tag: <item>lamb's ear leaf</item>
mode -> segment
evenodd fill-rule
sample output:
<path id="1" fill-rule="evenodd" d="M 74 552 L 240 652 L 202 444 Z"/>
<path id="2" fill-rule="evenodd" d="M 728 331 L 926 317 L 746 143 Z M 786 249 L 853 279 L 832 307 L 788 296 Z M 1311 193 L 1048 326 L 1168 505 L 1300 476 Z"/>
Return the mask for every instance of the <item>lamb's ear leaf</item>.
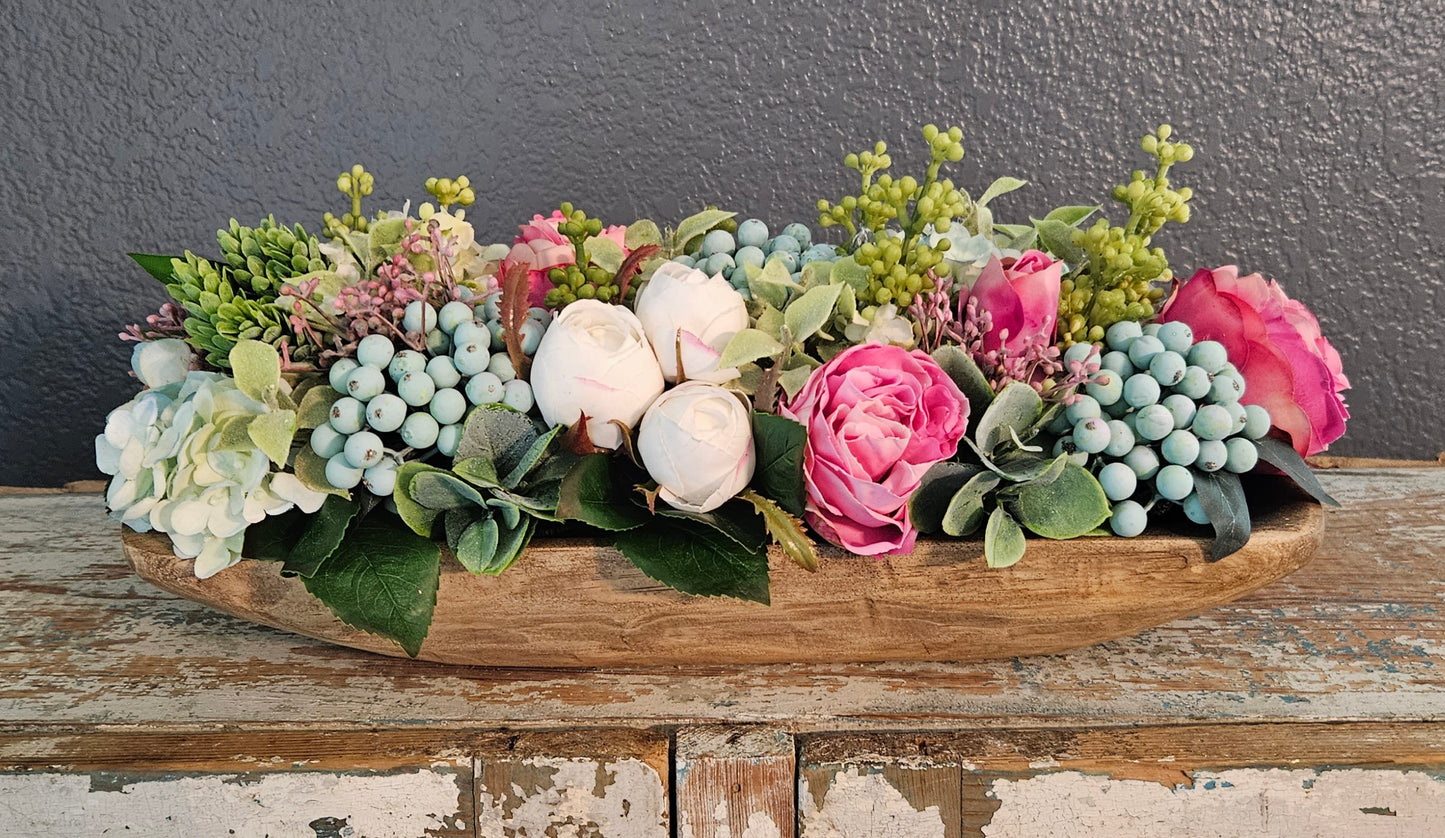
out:
<path id="1" fill-rule="evenodd" d="M 990 568 L 1005 568 L 1017 563 L 1023 556 L 1026 550 L 1026 538 L 1018 522 L 1000 505 L 990 514 L 985 530 L 984 540 L 986 563 Z"/>

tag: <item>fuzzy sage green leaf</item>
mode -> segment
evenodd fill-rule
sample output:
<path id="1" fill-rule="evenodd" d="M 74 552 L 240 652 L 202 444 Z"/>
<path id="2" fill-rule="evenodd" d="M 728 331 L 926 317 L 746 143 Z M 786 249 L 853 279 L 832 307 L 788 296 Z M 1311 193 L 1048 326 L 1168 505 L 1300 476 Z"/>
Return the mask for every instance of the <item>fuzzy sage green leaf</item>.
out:
<path id="1" fill-rule="evenodd" d="M 1082 467 L 1067 461 L 1067 454 L 1053 460 L 1058 474 L 1050 481 L 1037 480 L 1019 485 L 1010 501 L 1005 504 L 1016 520 L 1035 534 L 1052 539 L 1068 539 L 1080 536 L 1094 529 L 1108 519 L 1111 510 L 1108 499 L 1094 477 Z"/>
<path id="2" fill-rule="evenodd" d="M 844 286 L 840 284 L 818 285 L 805 292 L 785 308 L 784 315 L 785 325 L 790 332 L 794 341 L 804 342 L 830 321 L 841 290 Z"/>
<path id="3" fill-rule="evenodd" d="M 981 470 L 975 465 L 953 462 L 941 462 L 932 466 L 924 476 L 919 486 L 909 498 L 909 520 L 921 533 L 929 534 L 941 531 L 945 514 L 955 494 Z"/>
<path id="4" fill-rule="evenodd" d="M 983 521 L 985 512 L 984 498 L 1001 484 L 1003 478 L 991 471 L 984 471 L 973 476 L 952 497 L 942 516 L 941 527 L 946 534 L 956 537 L 966 536 L 974 532 Z"/>
<path id="5" fill-rule="evenodd" d="M 1023 556 L 1026 550 L 1026 538 L 1020 526 L 1002 506 L 995 508 L 989 517 L 985 530 L 984 543 L 986 563 L 990 568 L 1005 568 L 1016 564 Z"/>

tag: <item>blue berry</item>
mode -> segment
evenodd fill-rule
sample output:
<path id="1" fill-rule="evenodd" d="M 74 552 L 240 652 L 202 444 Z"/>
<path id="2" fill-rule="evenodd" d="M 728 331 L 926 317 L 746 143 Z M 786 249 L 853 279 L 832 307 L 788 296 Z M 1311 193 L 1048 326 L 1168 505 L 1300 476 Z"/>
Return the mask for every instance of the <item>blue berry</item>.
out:
<path id="1" fill-rule="evenodd" d="M 1259 459 L 1258 450 L 1254 443 L 1246 439 L 1236 437 L 1225 441 L 1227 452 L 1225 467 L 1228 471 L 1236 473 L 1245 473 L 1251 471 L 1257 464 Z"/>
<path id="2" fill-rule="evenodd" d="M 368 491 L 377 496 L 384 497 L 392 495 L 394 491 L 397 476 L 398 466 L 395 460 L 390 458 L 385 458 L 379 463 L 363 471 L 362 483 Z"/>
<path id="3" fill-rule="evenodd" d="M 748 219 L 738 225 L 736 237 L 739 244 L 745 247 L 752 247 L 760 249 L 768 241 L 769 233 L 766 223 L 758 219 Z"/>
<path id="4" fill-rule="evenodd" d="M 436 390 L 436 385 L 432 378 L 425 372 L 414 372 L 405 374 L 397 383 L 397 393 L 406 404 L 413 407 L 421 407 L 429 404 Z"/>
<path id="5" fill-rule="evenodd" d="M 1067 454 L 1070 462 L 1081 467 L 1087 466 L 1089 454 L 1078 449 L 1074 442 L 1072 435 L 1065 435 L 1056 441 L 1052 450 L 1052 456 L 1057 457 L 1063 454 Z"/>
<path id="6" fill-rule="evenodd" d="M 343 450 L 346 437 L 335 429 L 328 423 L 319 426 L 312 431 L 309 442 L 311 448 L 314 453 L 323 458 L 330 458 Z"/>
<path id="7" fill-rule="evenodd" d="M 1098 417 L 1092 417 L 1077 422 L 1074 427 L 1073 434 L 1074 443 L 1078 450 L 1091 454 L 1100 453 L 1106 448 L 1110 440 L 1110 431 L 1106 421 Z"/>
<path id="8" fill-rule="evenodd" d="M 331 407 L 329 423 L 333 429 L 342 434 L 347 435 L 355 433 L 364 427 L 366 419 L 366 405 L 354 398 L 348 396 L 340 399 L 333 403 Z"/>
<path id="9" fill-rule="evenodd" d="M 1186 466 L 1194 464 L 1198 457 L 1200 445 L 1199 439 L 1187 430 L 1174 430 L 1163 440 L 1160 446 L 1160 451 L 1164 459 L 1170 463 Z"/>
<path id="10" fill-rule="evenodd" d="M 1179 503 L 1187 518 L 1193 523 L 1202 525 L 1210 523 L 1208 517 L 1204 510 L 1196 491 Z"/>
<path id="11" fill-rule="evenodd" d="M 785 233 L 774 238 L 769 241 L 768 245 L 765 249 L 770 255 L 775 253 L 784 252 L 796 256 L 801 252 L 802 248 L 799 240 Z"/>
<path id="12" fill-rule="evenodd" d="M 1097 478 L 1107 497 L 1112 501 L 1122 501 L 1132 496 L 1137 488 L 1137 477 L 1127 465 L 1121 462 L 1113 462 L 1105 465 L 1099 472 Z"/>
<path id="13" fill-rule="evenodd" d="M 704 272 L 710 275 L 716 275 L 730 272 L 735 268 L 736 264 L 734 258 L 730 254 L 724 253 L 717 253 L 708 257 L 702 268 Z"/>
<path id="14" fill-rule="evenodd" d="M 347 396 L 346 378 L 360 365 L 356 360 L 349 358 L 342 358 L 333 363 L 328 372 L 329 385 L 337 392 Z"/>
<path id="15" fill-rule="evenodd" d="M 1123 389 L 1123 398 L 1127 403 L 1136 408 L 1143 408 L 1157 403 L 1161 394 L 1160 384 L 1152 375 L 1145 373 L 1138 373 L 1126 379 Z"/>
<path id="16" fill-rule="evenodd" d="M 501 296 L 499 291 L 488 296 L 482 307 L 483 319 L 487 321 L 499 321 L 501 316 L 500 311 L 500 306 Z"/>
<path id="17" fill-rule="evenodd" d="M 1209 396 L 1210 401 L 1219 404 L 1238 402 L 1244 391 L 1244 381 L 1237 375 L 1232 375 L 1225 372 L 1215 373 Z"/>
<path id="18" fill-rule="evenodd" d="M 1237 402 L 1229 402 L 1221 405 L 1229 412 L 1232 422 L 1231 435 L 1238 434 L 1244 431 L 1248 420 L 1248 415 L 1245 407 Z"/>
<path id="19" fill-rule="evenodd" d="M 504 354 L 493 355 L 487 366 L 487 371 L 491 373 L 495 376 L 503 383 L 513 380 L 516 376 L 515 369 L 508 355 Z"/>
<path id="20" fill-rule="evenodd" d="M 1104 354 L 1101 359 L 1101 370 L 1108 370 L 1118 373 L 1123 380 L 1136 373 L 1137 369 L 1129 359 L 1125 351 L 1114 350 Z"/>
<path id="21" fill-rule="evenodd" d="M 1157 334 L 1158 339 L 1164 344 L 1166 350 L 1183 355 L 1191 349 L 1194 341 L 1194 336 L 1191 328 L 1185 323 L 1177 321 L 1161 324 Z"/>
<path id="22" fill-rule="evenodd" d="M 358 485 L 363 477 L 363 470 L 352 466 L 345 453 L 339 453 L 328 459 L 325 469 L 326 480 L 333 488 L 348 490 Z"/>
<path id="23" fill-rule="evenodd" d="M 503 325 L 497 320 L 491 320 L 486 323 L 486 327 L 491 337 L 489 348 L 490 352 L 499 352 L 505 350 L 505 331 Z"/>
<path id="24" fill-rule="evenodd" d="M 379 368 L 364 365 L 358 367 L 348 375 L 346 383 L 347 391 L 350 396 L 361 402 L 365 402 L 382 393 L 385 387 L 385 379 Z"/>
<path id="25" fill-rule="evenodd" d="M 455 387 L 460 383 L 461 375 L 454 364 L 453 359 L 447 356 L 437 356 L 427 361 L 425 372 L 432 380 L 437 389 L 441 389 Z"/>
<path id="26" fill-rule="evenodd" d="M 1260 439 L 1267 434 L 1272 424 L 1272 420 L 1267 410 L 1259 405 L 1245 405 L 1246 423 L 1243 434 L 1251 439 Z"/>
<path id="27" fill-rule="evenodd" d="M 438 322 L 438 315 L 436 309 L 427 302 L 420 300 L 414 300 L 408 304 L 404 310 L 402 326 L 406 332 L 426 333 L 437 328 Z"/>
<path id="28" fill-rule="evenodd" d="M 1135 321 L 1120 321 L 1107 328 L 1105 340 L 1110 349 L 1122 352 L 1127 352 L 1132 342 L 1143 334 L 1140 324 Z"/>
<path id="29" fill-rule="evenodd" d="M 1061 409 L 1054 411 L 1051 415 L 1052 417 L 1045 427 L 1045 431 L 1051 435 L 1056 436 L 1061 436 L 1070 432 L 1073 424 L 1069 419 L 1065 409 Z"/>
<path id="30" fill-rule="evenodd" d="M 1125 455 L 1122 461 L 1131 468 L 1140 480 L 1151 479 L 1158 471 L 1161 464 L 1158 456 L 1152 448 L 1140 445 L 1134 448 Z"/>
<path id="31" fill-rule="evenodd" d="M 736 247 L 734 236 L 725 230 L 715 229 L 706 234 L 701 245 L 701 253 L 705 256 L 711 257 L 718 254 L 732 254 Z"/>
<path id="32" fill-rule="evenodd" d="M 838 259 L 836 250 L 832 245 L 824 244 L 814 244 L 803 252 L 797 261 L 800 267 L 815 262 L 832 262 Z"/>
<path id="33" fill-rule="evenodd" d="M 1167 349 L 1151 358 L 1149 369 L 1150 375 L 1162 386 L 1172 386 L 1180 382 L 1186 374 L 1187 365 L 1182 355 Z"/>
<path id="34" fill-rule="evenodd" d="M 1190 427 L 1197 409 L 1195 402 L 1181 394 L 1175 393 L 1164 398 L 1160 403 L 1170 411 L 1174 418 L 1174 427 L 1178 429 Z"/>
<path id="35" fill-rule="evenodd" d="M 1076 363 L 1085 363 L 1098 352 L 1098 347 L 1092 343 L 1082 342 L 1072 344 L 1063 356 L 1063 360 L 1066 367 Z"/>
<path id="36" fill-rule="evenodd" d="M 462 432 L 462 426 L 458 424 L 442 426 L 437 436 L 436 445 L 438 451 L 445 456 L 450 457 L 455 455 Z"/>
<path id="37" fill-rule="evenodd" d="M 1175 392 L 1197 401 L 1207 397 L 1212 386 L 1211 375 L 1200 366 L 1191 365 L 1186 368 L 1184 376 L 1174 387 Z"/>
<path id="38" fill-rule="evenodd" d="M 690 268 L 696 268 L 696 263 L 692 256 L 685 255 L 680 255 L 673 258 L 672 261 Z"/>
<path id="39" fill-rule="evenodd" d="M 529 357 L 535 354 L 545 331 L 543 325 L 534 319 L 526 319 L 519 329 L 521 337 L 521 349 L 524 355 Z"/>
<path id="40" fill-rule="evenodd" d="M 451 338 L 448 334 L 439 329 L 435 329 L 425 334 L 425 346 L 429 355 L 442 355 L 450 353 L 453 345 Z"/>
<path id="41" fill-rule="evenodd" d="M 1174 430 L 1173 414 L 1162 405 L 1154 404 L 1143 408 L 1135 414 L 1134 425 L 1135 435 L 1149 441 L 1156 441 L 1161 440 Z"/>
<path id="42" fill-rule="evenodd" d="M 1159 339 L 1146 334 L 1136 339 L 1129 345 L 1128 356 L 1137 369 L 1146 369 L 1154 356 L 1161 352 L 1165 351 L 1163 344 Z"/>
<path id="43" fill-rule="evenodd" d="M 458 390 L 450 388 L 437 389 L 428 407 L 428 411 L 435 420 L 441 425 L 452 424 L 460 422 L 466 413 L 467 401 L 464 395 Z"/>
<path id="44" fill-rule="evenodd" d="M 1156 322 L 1143 326 L 1142 330 L 1144 336 L 1156 337 L 1161 329 L 1161 323 Z"/>
<path id="45" fill-rule="evenodd" d="M 504 394 L 504 385 L 498 376 L 489 372 L 481 372 L 471 378 L 465 388 L 467 398 L 473 405 L 491 404 L 501 401 Z"/>
<path id="46" fill-rule="evenodd" d="M 1076 424 L 1082 420 L 1101 416 L 1102 412 L 1099 402 L 1089 395 L 1076 396 L 1076 400 L 1065 408 L 1064 413 L 1068 421 L 1072 424 Z"/>
<path id="47" fill-rule="evenodd" d="M 1198 409 L 1191 424 L 1191 428 L 1196 436 L 1203 440 L 1222 440 L 1233 432 L 1234 422 L 1228 410 L 1218 405 L 1204 405 Z"/>
<path id="48" fill-rule="evenodd" d="M 1129 453 L 1135 446 L 1135 437 L 1133 431 L 1127 423 L 1118 419 L 1107 422 L 1110 433 L 1110 442 L 1105 448 L 1103 454 L 1112 457 L 1122 457 Z"/>
<path id="49" fill-rule="evenodd" d="M 1227 349 L 1221 343 L 1211 340 L 1205 340 L 1194 344 L 1188 354 L 1189 363 L 1201 367 L 1211 375 L 1219 371 L 1228 361 Z"/>
<path id="50" fill-rule="evenodd" d="M 1088 396 L 1104 407 L 1116 404 L 1123 404 L 1127 406 L 1127 402 L 1123 401 L 1124 383 L 1125 377 L 1119 373 L 1112 371 L 1102 370 L 1084 385 L 1084 389 Z"/>
<path id="51" fill-rule="evenodd" d="M 529 319 L 537 321 L 545 329 L 550 325 L 553 319 L 553 313 L 544 307 L 533 306 L 528 309 L 527 316 Z"/>
<path id="52" fill-rule="evenodd" d="M 1214 472 L 1224 467 L 1227 462 L 1228 450 L 1225 443 L 1217 440 L 1205 440 L 1200 442 L 1200 452 L 1194 464 L 1195 468 L 1205 472 Z"/>
<path id="53" fill-rule="evenodd" d="M 410 349 L 405 349 L 396 353 L 387 367 L 388 376 L 395 382 L 408 372 L 425 370 L 427 363 L 427 357 L 421 353 Z"/>
<path id="54" fill-rule="evenodd" d="M 473 342 L 457 347 L 452 357 L 453 363 L 457 372 L 464 376 L 474 375 L 485 370 L 492 357 L 487 347 L 479 342 Z"/>
<path id="55" fill-rule="evenodd" d="M 790 273 L 797 271 L 797 254 L 787 251 L 774 251 L 766 256 L 766 262 L 781 262 Z"/>
<path id="56" fill-rule="evenodd" d="M 787 225 L 782 231 L 782 235 L 790 237 L 796 241 L 802 249 L 809 248 L 811 241 L 811 229 L 804 224 L 795 222 Z"/>
<path id="57" fill-rule="evenodd" d="M 398 396 L 387 392 L 372 399 L 366 406 L 366 416 L 367 424 L 373 429 L 379 432 L 385 433 L 397 430 L 401 425 L 407 414 L 407 404 Z"/>
<path id="58" fill-rule="evenodd" d="M 346 459 L 354 468 L 364 469 L 374 465 L 381 461 L 384 453 L 381 439 L 374 433 L 370 431 L 361 431 L 350 436 L 346 441 L 343 449 Z"/>
<path id="59" fill-rule="evenodd" d="M 734 254 L 734 260 L 738 270 L 743 271 L 745 276 L 745 266 L 751 265 L 756 268 L 762 268 L 766 256 L 758 246 L 749 245 L 741 248 Z"/>
<path id="60" fill-rule="evenodd" d="M 453 334 L 456 328 L 463 324 L 473 322 L 474 314 L 473 307 L 460 301 L 452 301 L 445 304 L 438 313 L 437 322 L 440 329 L 449 334 Z"/>
<path id="61" fill-rule="evenodd" d="M 486 346 L 490 341 L 490 334 L 485 324 L 474 321 L 469 321 L 458 325 L 452 332 L 453 347 L 458 346 L 471 342 L 479 342 Z"/>
<path id="62" fill-rule="evenodd" d="M 413 413 L 406 418 L 400 429 L 400 438 L 409 446 L 415 449 L 422 449 L 431 447 L 435 442 L 440 429 L 440 425 L 435 418 L 428 413 Z"/>
<path id="63" fill-rule="evenodd" d="M 1110 527 L 1115 534 L 1122 537 L 1134 537 L 1139 535 L 1147 528 L 1148 518 L 1147 513 L 1140 504 L 1132 500 L 1123 500 L 1113 506 L 1110 518 Z"/>
<path id="64" fill-rule="evenodd" d="M 1155 487 L 1161 496 L 1174 501 L 1181 501 L 1194 490 L 1194 482 L 1192 474 L 1187 467 L 1176 464 L 1169 464 L 1160 469 L 1154 480 Z"/>
<path id="65" fill-rule="evenodd" d="M 532 390 L 528 383 L 519 379 L 514 379 L 503 384 L 504 392 L 502 403 L 520 413 L 527 413 L 532 409 L 534 402 Z"/>

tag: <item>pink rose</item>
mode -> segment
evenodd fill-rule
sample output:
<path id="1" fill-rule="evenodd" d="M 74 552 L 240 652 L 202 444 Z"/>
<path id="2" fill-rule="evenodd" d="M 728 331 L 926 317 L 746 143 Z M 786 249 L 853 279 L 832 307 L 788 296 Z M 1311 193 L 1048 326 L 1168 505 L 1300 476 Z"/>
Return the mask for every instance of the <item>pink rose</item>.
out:
<path id="1" fill-rule="evenodd" d="M 551 216 L 545 218 L 539 214 L 526 224 L 522 225 L 511 250 L 502 262 L 502 275 L 510 265 L 519 263 L 527 266 L 529 273 L 529 306 L 544 306 L 546 293 L 554 287 L 546 273 L 552 269 L 574 264 L 576 258 L 574 246 L 558 229 L 565 218 L 560 211 L 554 211 Z M 625 227 L 613 225 L 603 230 L 602 235 L 625 247 Z"/>
<path id="2" fill-rule="evenodd" d="M 1279 285 L 1256 274 L 1241 277 L 1236 266 L 1200 270 L 1176 292 L 1161 312 L 1160 320 L 1186 322 L 1199 340 L 1209 339 L 1221 342 L 1247 385 L 1241 402 L 1263 406 L 1269 413 L 1274 426 L 1288 434 L 1296 450 L 1304 457 L 1320 452 L 1343 434 L 1349 413 L 1341 393 L 1350 387 L 1337 352 L 1322 334 L 1317 320 L 1302 303 L 1288 298 Z"/>
<path id="3" fill-rule="evenodd" d="M 979 311 L 989 313 L 992 324 L 984 339 L 984 351 L 995 351 L 1003 347 L 1009 354 L 1019 354 L 1042 339 L 1044 345 L 1051 345 L 1059 306 L 1062 264 L 1041 251 L 1030 250 L 1006 264 L 995 257 L 991 258 L 968 294 L 978 302 Z"/>
<path id="4" fill-rule="evenodd" d="M 806 426 L 808 437 L 803 460 L 807 497 L 805 518 L 826 539 L 857 554 L 908 553 L 918 535 L 908 518 L 907 501 L 931 466 L 954 455 L 966 429 L 970 407 L 964 395 L 933 359 L 925 353 L 882 344 L 862 344 L 846 350 L 812 373 L 803 388 L 780 412 Z"/>

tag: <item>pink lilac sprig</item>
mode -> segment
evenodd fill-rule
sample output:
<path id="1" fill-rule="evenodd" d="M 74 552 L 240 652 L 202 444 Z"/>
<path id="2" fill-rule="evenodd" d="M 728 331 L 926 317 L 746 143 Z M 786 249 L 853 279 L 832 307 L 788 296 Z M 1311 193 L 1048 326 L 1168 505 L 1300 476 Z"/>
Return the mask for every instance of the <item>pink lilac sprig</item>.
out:
<path id="1" fill-rule="evenodd" d="M 169 338 L 185 338 L 187 334 L 184 327 L 186 312 L 184 308 L 175 302 L 169 301 L 161 305 L 157 313 L 147 316 L 144 326 L 137 324 L 128 325 L 119 335 L 120 340 L 125 341 L 145 342 Z"/>
<path id="2" fill-rule="evenodd" d="M 1006 329 L 999 334 L 999 348 L 991 350 L 985 348 L 985 337 L 992 329 L 992 318 L 989 312 L 980 310 L 977 299 L 960 297 L 961 322 L 945 328 L 976 363 L 996 393 L 1014 381 L 1030 384 L 1045 400 L 1069 404 L 1077 400 L 1077 389 L 1092 378 L 1100 369 L 1097 350 L 1084 361 L 1065 363 L 1058 348 L 1051 342 L 1051 335 L 1041 334 L 1030 339 L 1021 351 L 1010 352 L 1006 347 L 1009 336 Z M 961 330 L 952 328 L 961 325 Z"/>

